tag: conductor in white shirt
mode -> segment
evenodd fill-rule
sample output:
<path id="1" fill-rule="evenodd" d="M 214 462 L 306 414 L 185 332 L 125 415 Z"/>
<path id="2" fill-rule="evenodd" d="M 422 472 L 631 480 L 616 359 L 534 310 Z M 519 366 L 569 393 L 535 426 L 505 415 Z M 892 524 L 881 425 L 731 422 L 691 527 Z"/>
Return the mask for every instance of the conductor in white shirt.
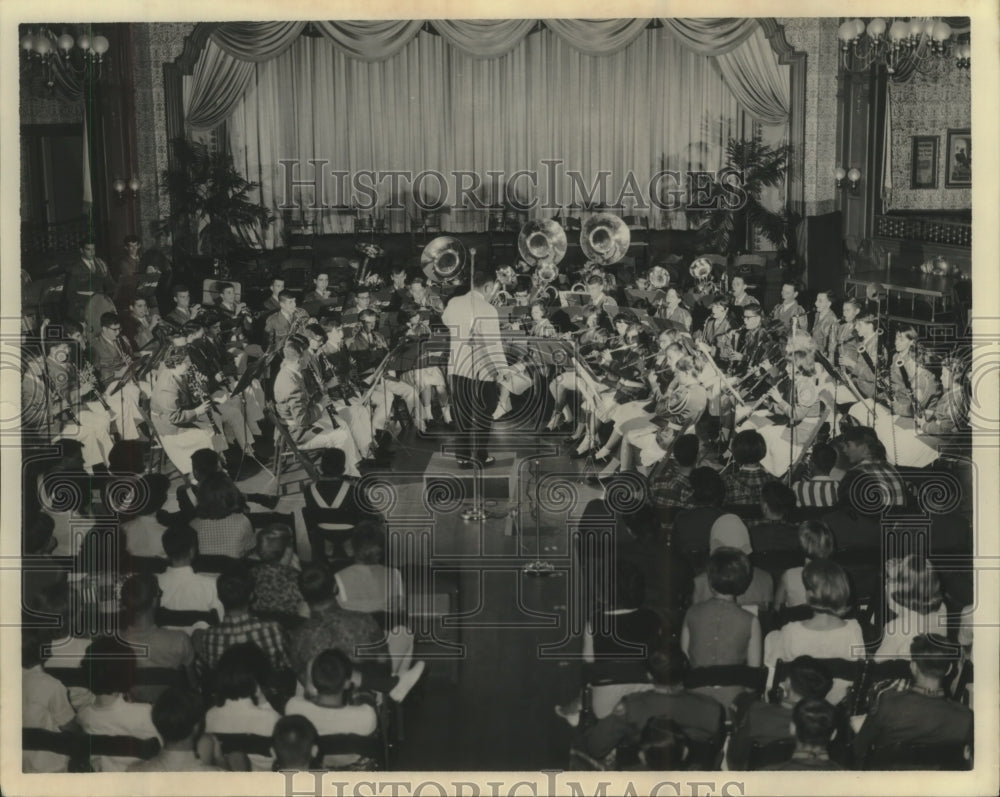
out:
<path id="1" fill-rule="evenodd" d="M 443 324 L 449 328 L 451 336 L 448 370 L 454 416 L 460 435 L 456 453 L 460 467 L 473 468 L 473 460 L 483 466 L 488 466 L 496 460 L 488 455 L 487 446 L 493 416 L 498 400 L 498 382 L 508 366 L 501 342 L 501 334 L 497 309 L 487 300 L 494 290 L 495 276 L 494 270 L 484 267 L 475 267 L 472 278 L 472 289 L 469 293 L 451 298 L 442 315 Z"/>

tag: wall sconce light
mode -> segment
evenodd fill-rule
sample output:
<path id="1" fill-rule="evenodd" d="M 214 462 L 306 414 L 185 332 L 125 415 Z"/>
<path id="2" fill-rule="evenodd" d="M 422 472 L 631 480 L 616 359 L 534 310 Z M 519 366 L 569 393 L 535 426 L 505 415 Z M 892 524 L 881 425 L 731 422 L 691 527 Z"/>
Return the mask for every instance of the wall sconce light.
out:
<path id="1" fill-rule="evenodd" d="M 126 183 L 122 178 L 117 178 L 112 182 L 112 187 L 119 202 L 124 202 L 126 199 L 126 189 L 128 189 L 131 199 L 136 199 L 141 186 L 140 179 L 133 177 Z"/>
<path id="2" fill-rule="evenodd" d="M 834 171 L 836 182 L 836 186 L 838 190 L 844 188 L 844 182 L 846 178 L 848 188 L 853 195 L 857 195 L 859 191 L 861 175 L 861 171 L 853 167 L 849 170 L 846 170 L 841 167 L 837 167 Z"/>

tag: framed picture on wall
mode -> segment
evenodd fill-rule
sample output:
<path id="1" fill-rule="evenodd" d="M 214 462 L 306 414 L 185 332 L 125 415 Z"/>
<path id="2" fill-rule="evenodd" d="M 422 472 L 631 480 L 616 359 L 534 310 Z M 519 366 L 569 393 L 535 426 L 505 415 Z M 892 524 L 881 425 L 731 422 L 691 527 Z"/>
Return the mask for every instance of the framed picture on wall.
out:
<path id="1" fill-rule="evenodd" d="M 911 150 L 911 189 L 933 189 L 938 187 L 938 158 L 939 136 L 913 136 Z"/>
<path id="2" fill-rule="evenodd" d="M 962 129 L 949 129 L 947 135 L 947 143 L 945 171 L 945 188 L 951 188 L 971 187 L 971 132 L 969 128 Z"/>

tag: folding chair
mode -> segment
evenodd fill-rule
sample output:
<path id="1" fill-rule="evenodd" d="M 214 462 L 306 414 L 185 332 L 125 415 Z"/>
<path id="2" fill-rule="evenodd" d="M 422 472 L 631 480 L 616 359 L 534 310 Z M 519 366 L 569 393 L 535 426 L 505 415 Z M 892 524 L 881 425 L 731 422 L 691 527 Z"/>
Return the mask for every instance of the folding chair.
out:
<path id="1" fill-rule="evenodd" d="M 184 474 L 180 470 L 167 455 L 162 443 L 161 436 L 153 424 L 149 413 L 139 406 L 139 415 L 149 431 L 150 438 L 149 465 L 149 473 L 167 473 L 176 472 L 186 483 L 190 483 L 188 475 Z"/>
<path id="2" fill-rule="evenodd" d="M 868 751 L 862 764 L 863 769 L 871 771 L 885 770 L 892 771 L 908 770 L 923 771 L 963 771 L 972 769 L 973 765 L 971 740 L 960 742 L 938 742 L 926 744 L 906 742 L 880 747 L 873 745 Z"/>
<path id="3" fill-rule="evenodd" d="M 268 401 L 264 411 L 267 418 L 274 426 L 276 438 L 275 443 L 274 460 L 272 469 L 276 482 L 280 483 L 281 467 L 284 456 L 290 455 L 296 458 L 311 479 L 316 482 L 320 477 L 319 470 L 312 460 L 299 449 L 287 427 L 278 415 L 273 401 Z"/>

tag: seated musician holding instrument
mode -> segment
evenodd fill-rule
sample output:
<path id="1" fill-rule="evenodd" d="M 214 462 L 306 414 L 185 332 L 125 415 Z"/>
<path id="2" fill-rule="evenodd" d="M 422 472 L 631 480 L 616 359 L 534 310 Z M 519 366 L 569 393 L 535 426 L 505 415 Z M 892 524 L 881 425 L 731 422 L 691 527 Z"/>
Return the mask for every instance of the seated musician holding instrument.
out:
<path id="1" fill-rule="evenodd" d="M 400 379 L 416 388 L 419 394 L 421 412 L 425 426 L 433 420 L 432 401 L 436 392 L 445 428 L 454 429 L 454 422 L 451 414 L 450 397 L 443 368 L 438 365 L 429 364 L 419 366 L 403 372 Z M 428 340 L 432 333 L 429 316 L 435 311 L 425 309 L 421 310 L 401 310 L 400 317 L 403 323 L 403 340 L 410 341 Z"/>
<path id="2" fill-rule="evenodd" d="M 756 407 L 739 407 L 738 414 L 751 413 L 737 428 L 740 432 L 745 429 L 756 429 L 765 441 L 766 453 L 760 464 L 769 474 L 780 478 L 795 464 L 805 446 L 811 443 L 822 417 L 823 403 L 832 401 L 832 395 L 828 389 L 824 390 L 818 366 L 811 351 L 794 350 L 786 362 L 786 379 L 770 389 L 761 401 L 770 404 L 770 411 L 755 411 Z M 780 416 L 780 422 L 773 416 Z"/>
<path id="3" fill-rule="evenodd" d="M 301 333 L 309 319 L 308 311 L 297 307 L 297 300 L 295 294 L 288 290 L 282 290 L 279 294 L 279 311 L 268 316 L 265 325 L 265 334 L 268 350 L 272 352 L 281 346 L 292 334 Z"/>
<path id="4" fill-rule="evenodd" d="M 843 319 L 839 322 L 833 334 L 833 350 L 831 358 L 831 362 L 841 375 L 849 375 L 854 373 L 859 355 L 858 345 L 857 320 L 861 314 L 862 306 L 860 300 L 853 298 L 848 298 L 843 301 L 842 310 Z M 846 384 L 838 384 L 835 398 L 837 406 L 851 403 L 857 399 Z"/>
<path id="5" fill-rule="evenodd" d="M 146 298 L 135 294 L 132 300 L 127 314 L 121 317 L 123 333 L 130 342 L 134 350 L 141 350 L 155 339 L 154 331 L 161 318 L 155 313 L 151 312 Z"/>
<path id="6" fill-rule="evenodd" d="M 300 335 L 291 335 L 283 347 L 283 360 L 274 384 L 273 394 L 278 417 L 286 426 L 297 446 L 304 450 L 338 448 L 344 451 L 346 462 L 345 472 L 349 475 L 359 476 L 357 466 L 361 458 L 350 431 L 335 420 L 336 411 L 326 411 L 318 396 L 311 395 L 302 369 L 303 357 L 309 347 L 308 341 Z"/>
<path id="7" fill-rule="evenodd" d="M 922 417 L 917 418 L 917 429 L 924 434 L 936 436 L 950 434 L 960 431 L 968 426 L 969 398 L 966 391 L 966 381 L 969 375 L 969 362 L 956 355 L 945 357 L 941 364 L 941 383 L 942 391 L 936 399 L 928 405 Z"/>
<path id="8" fill-rule="evenodd" d="M 274 276 L 269 283 L 269 288 L 270 292 L 268 296 L 262 304 L 261 309 L 256 315 L 259 317 L 260 315 L 267 316 L 279 311 L 281 309 L 280 300 L 280 294 L 285 290 L 285 280 L 280 276 Z"/>
<path id="9" fill-rule="evenodd" d="M 411 312 L 427 311 L 428 319 L 432 325 L 440 322 L 440 316 L 444 309 L 444 304 L 437 292 L 427 287 L 426 278 L 421 274 L 417 274 L 409 282 L 409 290 L 410 294 L 409 301 L 404 300 L 402 309 Z"/>
<path id="10" fill-rule="evenodd" d="M 705 321 L 704 326 L 693 335 L 695 341 L 704 341 L 710 349 L 710 355 L 721 361 L 727 360 L 726 354 L 732 351 L 731 342 L 733 330 L 729 316 L 729 306 L 726 299 L 719 297 L 712 302 L 710 309 L 710 316 Z"/>
<path id="11" fill-rule="evenodd" d="M 555 401 L 553 414 L 545 429 L 553 432 L 563 424 L 573 424 L 574 416 L 570 401 L 570 394 L 578 390 L 576 373 L 574 369 L 569 368 L 552 379 L 549 389 Z M 609 334 L 601 325 L 602 311 L 596 308 L 590 308 L 585 317 L 585 326 L 576 332 L 566 333 L 569 338 L 577 337 L 577 354 L 582 357 L 590 357 L 599 353 L 608 344 Z M 582 423 L 566 442 L 580 442 L 584 432 L 584 427 Z"/>
<path id="12" fill-rule="evenodd" d="M 816 313 L 809 331 L 821 353 L 832 360 L 837 342 L 837 334 L 840 322 L 832 307 L 832 295 L 830 291 L 818 291 L 816 295 L 815 304 Z"/>
<path id="13" fill-rule="evenodd" d="M 387 369 L 379 370 L 389 353 L 389 347 L 384 337 L 376 331 L 377 315 L 374 309 L 366 308 L 359 313 L 360 324 L 355 333 L 346 343 L 346 347 L 356 362 L 361 379 L 377 378 L 377 386 L 374 390 L 383 394 L 383 403 L 388 413 L 392 400 L 389 396 L 398 397 L 404 401 L 416 428 L 421 435 L 426 431 L 425 420 L 417 411 L 418 397 L 416 388 L 396 378 L 395 371 Z"/>
<path id="14" fill-rule="evenodd" d="M 523 360 L 513 364 L 504 374 L 499 384 L 498 403 L 493 415 L 493 420 L 498 420 L 509 413 L 512 409 L 511 400 L 512 395 L 522 396 L 532 384 L 532 378 L 528 373 L 528 363 Z M 547 316 L 547 310 L 545 302 L 539 300 L 531 303 L 531 325 L 528 334 L 536 338 L 557 338 L 557 331 Z"/>
<path id="15" fill-rule="evenodd" d="M 923 416 L 931 404 L 935 403 L 940 393 L 940 387 L 936 378 L 926 366 L 926 358 L 918 343 L 918 333 L 913 326 L 907 325 L 897 329 L 895 337 L 895 354 L 890 370 L 894 414 L 907 418 Z"/>
<path id="16" fill-rule="evenodd" d="M 98 389 L 102 394 L 110 412 L 112 420 L 116 422 L 123 439 L 128 440 L 140 439 L 139 425 L 143 421 L 138 407 L 142 388 L 136 377 L 132 349 L 128 341 L 121 336 L 121 323 L 118 314 L 108 312 L 101 316 L 101 332 L 92 342 L 89 356 Z"/>
<path id="17" fill-rule="evenodd" d="M 174 346 L 167 354 L 155 378 L 150 407 L 151 421 L 156 430 L 166 454 L 174 465 L 186 476 L 192 473 L 191 457 L 196 451 L 207 448 L 213 448 L 218 451 L 224 450 L 225 443 L 215 421 L 209 416 L 213 400 L 206 394 L 194 394 L 188 378 L 192 365 L 186 347 Z"/>
<path id="18" fill-rule="evenodd" d="M 248 332 L 252 322 L 252 318 L 245 302 L 237 302 L 236 297 L 236 289 L 232 283 L 220 282 L 215 285 L 218 295 L 214 309 L 217 314 L 235 323 L 240 323 Z"/>
<path id="19" fill-rule="evenodd" d="M 804 327 L 806 313 L 797 300 L 798 296 L 802 289 L 802 285 L 797 281 L 785 281 L 781 289 L 781 302 L 771 310 L 771 320 L 780 321 L 786 331 L 792 331 L 792 319 L 796 319 L 799 325 Z"/>
<path id="20" fill-rule="evenodd" d="M 197 316 L 201 309 L 201 304 L 191 304 L 190 290 L 186 285 L 178 284 L 173 287 L 172 291 L 175 304 L 174 308 L 165 316 L 165 319 L 176 326 L 181 326 L 187 321 L 191 320 Z"/>
<path id="21" fill-rule="evenodd" d="M 730 285 L 730 293 L 729 304 L 736 308 L 742 308 L 751 305 L 759 305 L 760 303 L 757 298 L 747 292 L 747 285 L 745 279 L 741 276 L 737 275 L 732 278 Z"/>
<path id="22" fill-rule="evenodd" d="M 586 283 L 588 294 L 588 305 L 604 312 L 610 317 L 618 311 L 618 305 L 616 300 L 612 297 L 606 294 L 606 281 L 603 275 L 594 273 L 587 278 Z"/>
<path id="23" fill-rule="evenodd" d="M 690 331 L 692 320 L 691 313 L 682 305 L 680 295 L 676 288 L 670 287 L 665 291 L 663 299 L 656 312 L 656 318 L 667 321 L 680 326 L 686 331 Z"/>
<path id="24" fill-rule="evenodd" d="M 330 280 L 329 273 L 324 270 L 318 270 L 313 276 L 313 289 L 307 293 L 302 297 L 303 306 L 309 303 L 316 303 L 320 305 L 326 305 L 332 303 L 331 292 L 329 285 Z"/>
<path id="25" fill-rule="evenodd" d="M 622 470 L 633 468 L 632 446 L 638 451 L 638 465 L 645 471 L 667 455 L 678 436 L 691 433 L 707 407 L 708 394 L 699 379 L 704 361 L 701 355 L 691 356 L 683 353 L 682 347 L 677 344 L 671 344 L 668 362 L 674 360 L 671 365 L 673 378 L 670 384 L 662 393 L 650 421 L 627 430 L 622 447 Z"/>
<path id="26" fill-rule="evenodd" d="M 95 466 L 106 465 L 113 443 L 110 433 L 111 414 L 97 400 L 87 401 L 83 398 L 96 389 L 91 373 L 84 382 L 72 359 L 73 342 L 69 340 L 54 339 L 45 341 L 45 354 L 27 359 L 22 381 L 21 427 L 26 432 L 42 435 L 50 442 L 64 437 L 76 440 L 82 445 L 83 463 L 89 473 Z"/>

